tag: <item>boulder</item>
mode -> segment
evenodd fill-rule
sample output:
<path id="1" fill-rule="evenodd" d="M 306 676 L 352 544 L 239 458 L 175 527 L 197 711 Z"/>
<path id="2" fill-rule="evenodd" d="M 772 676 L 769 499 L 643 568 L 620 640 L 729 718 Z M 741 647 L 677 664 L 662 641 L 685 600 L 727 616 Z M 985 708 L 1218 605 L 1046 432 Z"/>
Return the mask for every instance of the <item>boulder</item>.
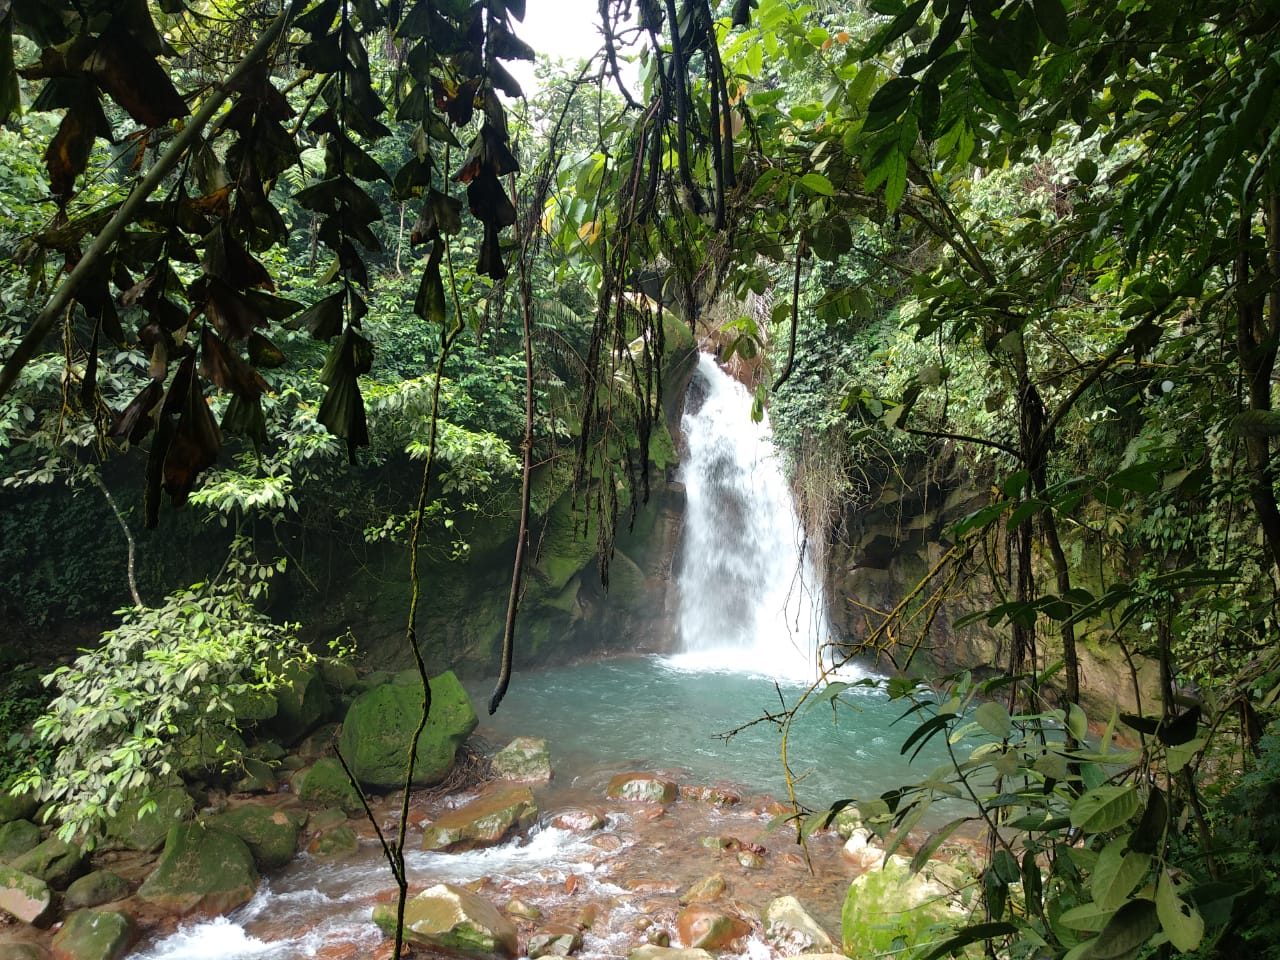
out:
<path id="1" fill-rule="evenodd" d="M 452 884 L 436 884 L 407 902 L 404 919 L 404 936 L 410 943 L 431 949 L 481 958 L 515 958 L 519 953 L 517 932 L 513 923 L 486 899 L 462 887 Z M 396 904 L 380 904 L 374 907 L 373 920 L 389 937 L 395 934 Z"/>
<path id="2" fill-rule="evenodd" d="M 705 949 L 695 948 L 681 949 L 649 944 L 645 944 L 634 948 L 629 952 L 627 960 L 714 960 L 713 955 Z"/>
<path id="3" fill-rule="evenodd" d="M 32 820 L 38 808 L 38 802 L 32 793 L 14 794 L 0 789 L 0 824 L 18 820 Z"/>
<path id="4" fill-rule="evenodd" d="M 20 819 L 7 822 L 0 826 L 0 863 L 6 863 L 36 847 L 41 842 L 41 834 L 39 828 L 29 820 Z"/>
<path id="5" fill-rule="evenodd" d="M 283 682 L 274 691 L 277 707 L 275 716 L 261 726 L 284 744 L 294 744 L 323 721 L 331 710 L 331 700 L 319 664 L 293 661 L 282 670 Z"/>
<path id="6" fill-rule="evenodd" d="M 248 846 L 259 869 L 265 871 L 279 868 L 290 862 L 297 852 L 298 835 L 305 821 L 305 816 L 299 812 L 289 811 L 248 804 L 234 808 L 210 818 L 207 822 L 210 826 L 224 830 L 240 838 Z"/>
<path id="7" fill-rule="evenodd" d="M 606 793 L 608 797 L 627 801 L 666 804 L 675 800 L 678 792 L 677 784 L 672 780 L 652 774 L 644 773 L 624 773 L 616 776 L 609 782 Z"/>
<path id="8" fill-rule="evenodd" d="M 692 884 L 679 898 L 679 904 L 684 905 L 699 903 L 707 903 L 719 899 L 725 892 L 727 885 L 722 874 L 716 873 Z"/>
<path id="9" fill-rule="evenodd" d="M 49 960 L 50 956 L 49 952 L 38 943 L 28 942 L 4 942 L 3 947 L 3 954 L 4 960 Z"/>
<path id="10" fill-rule="evenodd" d="M 579 951 L 582 946 L 582 935 L 576 928 L 565 925 L 549 925 L 537 931 L 529 937 L 527 947 L 527 956 L 532 960 L 547 956 L 566 957 Z"/>
<path id="11" fill-rule="evenodd" d="M 491 763 L 491 769 L 494 775 L 502 779 L 522 781 L 546 781 L 551 779 L 552 773 L 549 753 L 545 739 L 528 737 L 517 737 L 493 756 Z"/>
<path id="12" fill-rule="evenodd" d="M 292 790 L 299 798 L 308 803 L 327 806 L 337 806 L 350 813 L 360 813 L 363 809 L 359 793 L 350 781 L 340 762 L 334 758 L 322 758 L 310 766 L 297 771 L 290 780 Z"/>
<path id="13" fill-rule="evenodd" d="M 602 810 L 591 807 L 561 809 L 550 818 L 550 825 L 558 829 L 574 832 L 584 833 L 599 830 L 607 825 L 607 819 Z"/>
<path id="14" fill-rule="evenodd" d="M 211 724 L 175 744 L 176 754 L 175 766 L 178 773 L 188 780 L 220 779 L 233 769 L 236 758 L 243 756 L 247 749 L 245 742 L 239 731 L 227 724 Z"/>
<path id="15" fill-rule="evenodd" d="M 303 737 L 294 748 L 294 753 L 308 762 L 313 762 L 324 757 L 334 757 L 334 745 L 339 727 L 337 723 L 324 723 Z"/>
<path id="16" fill-rule="evenodd" d="M 149 795 L 139 795 L 122 801 L 115 815 L 106 822 L 104 832 L 108 838 L 131 850 L 149 852 L 160 849 L 172 824 L 188 820 L 192 817 L 195 809 L 194 800 L 179 784 L 161 788 Z M 145 804 L 149 812 L 142 813 Z"/>
<path id="17" fill-rule="evenodd" d="M 252 757 L 246 757 L 241 762 L 241 770 L 243 774 L 232 786 L 233 791 L 239 793 L 270 793 L 276 791 L 277 783 L 273 766 L 263 760 Z"/>
<path id="18" fill-rule="evenodd" d="M 334 859 L 355 855 L 359 848 L 359 839 L 354 829 L 345 822 L 322 832 L 314 838 L 308 846 L 308 852 L 321 858 Z"/>
<path id="19" fill-rule="evenodd" d="M 63 890 L 83 872 L 84 854 L 79 846 L 67 843 L 55 835 L 48 838 L 32 849 L 10 861 L 10 866 L 15 870 L 41 879 L 54 889 Z"/>
<path id="20" fill-rule="evenodd" d="M 403 786 L 409 747 L 420 716 L 422 697 L 421 685 L 387 683 L 361 694 L 352 704 L 343 723 L 339 747 L 357 779 L 363 784 L 374 787 L 389 788 Z M 446 672 L 430 680 L 431 702 L 428 722 L 419 741 L 413 780 L 414 786 L 425 786 L 441 782 L 453 768 L 456 750 L 476 727 L 478 720 L 467 693 L 452 672 Z"/>
<path id="21" fill-rule="evenodd" d="M 68 917 L 52 940 L 52 951 L 54 960 L 119 960 L 127 954 L 137 937 L 136 927 L 128 915 L 121 912 L 82 909 L 74 912 Z"/>
<path id="22" fill-rule="evenodd" d="M 459 851 L 495 845 L 515 831 L 527 828 L 537 819 L 537 807 L 532 792 L 528 787 L 504 786 L 484 793 L 466 805 L 446 812 L 424 828 L 422 846 L 425 851 Z"/>
<path id="23" fill-rule="evenodd" d="M 519 898 L 511 898 L 504 909 L 507 915 L 514 918 L 535 921 L 541 919 L 543 915 L 541 910 L 537 906 Z"/>
<path id="24" fill-rule="evenodd" d="M 782 896 L 770 902 L 765 913 L 765 934 L 767 941 L 785 955 L 838 952 L 832 939 L 806 911 L 795 896 Z"/>
<path id="25" fill-rule="evenodd" d="M 191 914 L 210 915 L 226 913 L 251 899 L 257 884 L 257 876 L 252 853 L 246 843 L 235 835 L 202 823 L 182 823 L 171 826 L 156 867 L 139 888 L 138 897 L 172 914 L 185 915 Z"/>
<path id="26" fill-rule="evenodd" d="M 751 931 L 751 926 L 740 917 L 704 903 L 694 903 L 682 909 L 678 914 L 676 925 L 680 940 L 685 946 L 715 951 L 731 950 L 736 953 L 743 953 L 743 940 Z"/>
<path id="27" fill-rule="evenodd" d="M 53 895 L 47 883 L 39 878 L 8 867 L 0 866 L 0 911 L 28 924 L 39 924 L 49 916 L 53 901 Z"/>
<path id="28" fill-rule="evenodd" d="M 270 691 L 257 688 L 247 688 L 230 695 L 228 699 L 237 722 L 253 723 L 273 719 L 278 714 L 278 700 Z"/>
<path id="29" fill-rule="evenodd" d="M 121 876 L 109 870 L 98 870 L 79 878 L 70 885 L 64 895 L 64 907 L 68 909 L 80 909 L 94 907 L 126 898 L 130 893 L 129 883 Z"/>
<path id="30" fill-rule="evenodd" d="M 681 799 L 703 802 L 719 807 L 732 806 L 741 803 L 742 798 L 739 792 L 730 787 L 717 785 L 681 785 L 679 792 Z"/>

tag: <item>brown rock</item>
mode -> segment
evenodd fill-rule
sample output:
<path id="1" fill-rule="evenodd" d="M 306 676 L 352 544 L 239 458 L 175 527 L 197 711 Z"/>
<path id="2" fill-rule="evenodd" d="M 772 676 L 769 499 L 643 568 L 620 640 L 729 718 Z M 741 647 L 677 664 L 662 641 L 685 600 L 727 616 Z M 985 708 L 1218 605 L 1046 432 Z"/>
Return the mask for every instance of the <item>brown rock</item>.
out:
<path id="1" fill-rule="evenodd" d="M 610 782 L 606 791 L 608 797 L 627 801 L 666 804 L 674 801 L 678 793 L 678 787 L 674 781 L 654 774 L 634 772 L 616 775 Z"/>
<path id="2" fill-rule="evenodd" d="M 703 802 L 720 807 L 738 805 L 742 800 L 741 794 L 729 787 L 714 785 L 681 785 L 680 790 L 681 799 Z"/>
<path id="3" fill-rule="evenodd" d="M 422 844 L 424 850 L 445 851 L 460 851 L 495 845 L 514 831 L 525 829 L 533 823 L 537 816 L 537 805 L 529 787 L 504 785 L 487 791 L 466 805 L 446 812 L 424 828 Z"/>
<path id="4" fill-rule="evenodd" d="M 751 926 L 739 917 L 703 904 L 694 904 L 682 909 L 677 918 L 677 929 L 681 943 L 690 947 L 711 950 L 731 950 L 742 953 L 743 946 L 740 942 L 750 933 Z"/>
<path id="5" fill-rule="evenodd" d="M 555 828 L 573 832 L 592 832 L 603 828 L 607 822 L 605 814 L 596 808 L 583 807 L 579 808 L 569 808 L 558 812 L 551 817 L 550 824 Z"/>

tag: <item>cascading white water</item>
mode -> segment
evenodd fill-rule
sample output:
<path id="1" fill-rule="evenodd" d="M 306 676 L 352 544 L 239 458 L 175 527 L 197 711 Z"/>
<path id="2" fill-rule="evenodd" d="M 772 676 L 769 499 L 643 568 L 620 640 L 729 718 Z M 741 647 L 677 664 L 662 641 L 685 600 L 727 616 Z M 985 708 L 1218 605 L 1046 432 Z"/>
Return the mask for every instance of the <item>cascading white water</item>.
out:
<path id="1" fill-rule="evenodd" d="M 682 426 L 687 451 L 679 473 L 686 492 L 685 517 L 677 567 L 679 641 L 683 652 L 671 661 L 679 668 L 759 673 L 779 679 L 812 680 L 819 674 L 819 650 L 829 637 L 824 596 L 773 440 L 767 416 L 758 424 L 751 419 L 752 399 L 745 386 L 724 372 L 712 356 L 703 352 L 689 390 Z"/>

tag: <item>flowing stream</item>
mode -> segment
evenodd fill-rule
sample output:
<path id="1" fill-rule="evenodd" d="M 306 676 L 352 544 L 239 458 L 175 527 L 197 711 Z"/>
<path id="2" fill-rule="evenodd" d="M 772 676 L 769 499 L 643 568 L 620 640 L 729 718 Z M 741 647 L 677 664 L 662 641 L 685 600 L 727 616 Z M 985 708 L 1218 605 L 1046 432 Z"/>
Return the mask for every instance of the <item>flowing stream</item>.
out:
<path id="1" fill-rule="evenodd" d="M 538 906 L 545 921 L 582 924 L 583 911 L 590 909 L 582 957 L 619 957 L 642 940 L 646 923 L 673 924 L 678 891 L 715 871 L 727 876 L 734 899 L 761 909 L 772 897 L 792 893 L 837 936 L 840 904 L 855 868 L 840 858 L 838 837 L 819 835 L 810 847 L 811 873 L 770 798 L 788 796 L 777 723 L 761 719 L 798 700 L 819 671 L 818 651 L 827 634 L 824 601 L 765 422 L 752 423 L 749 393 L 703 354 L 682 422 L 688 447 L 681 477 L 688 494 L 678 571 L 678 652 L 666 657 L 621 657 L 550 670 L 518 673 L 496 717 L 484 717 L 476 737 L 495 750 L 516 735 L 545 737 L 550 747 L 555 778 L 535 789 L 542 817 L 528 838 L 461 855 L 412 852 L 407 863 L 413 890 L 444 881 L 472 884 L 501 907 L 514 896 Z M 264 882 L 253 901 L 226 918 L 189 925 L 143 944 L 137 960 L 283 960 L 366 957 L 382 937 L 368 920 L 372 904 L 395 893 L 381 854 L 368 829 L 359 855 L 337 863 L 303 855 Z M 824 703 L 802 710 L 790 734 L 788 756 L 798 798 L 818 809 L 841 797 L 877 795 L 911 776 L 898 750 L 909 728 L 891 726 L 903 711 L 876 688 L 852 685 L 838 716 Z M 631 770 L 664 772 L 684 784 L 733 786 L 745 799 L 731 808 L 683 799 L 661 812 L 606 799 L 605 787 L 612 775 Z M 548 826 L 554 811 L 586 805 L 606 813 L 608 825 L 597 834 L 570 834 Z M 768 851 L 765 869 L 751 871 L 719 847 L 702 842 L 709 835 Z M 753 939 L 747 954 L 754 960 L 773 956 L 763 942 Z M 488 684 L 471 688 L 476 703 L 487 700 Z M 380 808 L 390 820 L 394 797 Z"/>

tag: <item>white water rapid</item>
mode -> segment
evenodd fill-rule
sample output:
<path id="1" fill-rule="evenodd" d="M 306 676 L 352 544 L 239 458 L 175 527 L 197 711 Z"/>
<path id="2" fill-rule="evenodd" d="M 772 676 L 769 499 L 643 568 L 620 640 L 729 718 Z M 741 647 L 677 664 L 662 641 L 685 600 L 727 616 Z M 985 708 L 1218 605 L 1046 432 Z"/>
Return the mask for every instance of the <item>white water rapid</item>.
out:
<path id="1" fill-rule="evenodd" d="M 681 653 L 670 660 L 678 669 L 756 673 L 776 679 L 811 682 L 821 673 L 819 653 L 829 634 L 823 590 L 774 444 L 767 414 L 760 423 L 751 419 L 752 399 L 746 387 L 723 371 L 711 354 L 702 353 L 688 394 L 682 424 L 687 451 L 679 473 L 686 492 L 685 518 L 677 566 L 679 596 L 678 627 Z"/>

